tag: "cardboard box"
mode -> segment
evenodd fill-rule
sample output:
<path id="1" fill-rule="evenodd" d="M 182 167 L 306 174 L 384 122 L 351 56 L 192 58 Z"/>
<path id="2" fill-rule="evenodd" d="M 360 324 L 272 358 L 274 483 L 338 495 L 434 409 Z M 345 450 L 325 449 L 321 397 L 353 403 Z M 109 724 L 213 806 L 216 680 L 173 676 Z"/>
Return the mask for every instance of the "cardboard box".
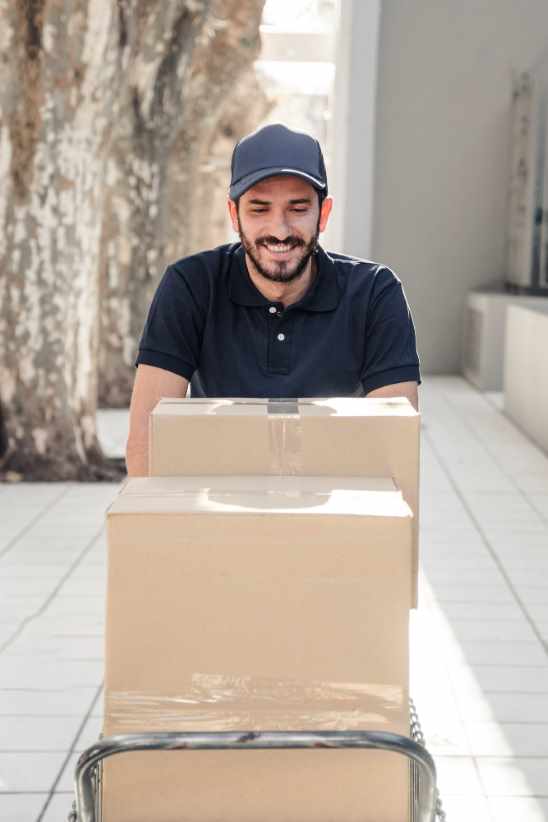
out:
<path id="1" fill-rule="evenodd" d="M 234 730 L 383 729 L 408 735 L 408 629 L 412 544 L 412 513 L 392 481 L 387 479 L 249 476 L 245 477 L 147 478 L 129 480 L 108 511 L 108 582 L 104 734 L 159 730 Z M 408 765 L 400 756 L 384 752 L 347 750 L 313 750 L 305 751 L 203 751 L 129 754 L 105 762 L 103 789 L 103 822 L 330 822 L 400 822 L 408 818 Z"/>
<path id="2" fill-rule="evenodd" d="M 334 398 L 325 400 L 205 399 L 162 399 L 150 416 L 149 471 L 150 476 L 231 475 L 327 475 L 392 477 L 414 513 L 413 604 L 417 605 L 418 565 L 419 465 L 420 416 L 406 398 Z"/>

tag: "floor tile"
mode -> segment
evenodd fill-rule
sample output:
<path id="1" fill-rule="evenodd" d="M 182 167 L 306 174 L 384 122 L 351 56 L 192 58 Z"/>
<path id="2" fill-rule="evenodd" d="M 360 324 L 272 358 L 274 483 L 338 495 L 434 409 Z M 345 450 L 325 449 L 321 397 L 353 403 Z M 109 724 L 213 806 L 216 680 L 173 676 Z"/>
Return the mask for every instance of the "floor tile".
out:
<path id="1" fill-rule="evenodd" d="M 68 751 L 77 738 L 82 721 L 80 716 L 42 717 L 3 716 L 0 722 L 0 752 L 31 751 Z"/>
<path id="2" fill-rule="evenodd" d="M 514 600 L 506 603 L 487 603 L 483 602 L 469 603 L 463 603 L 445 602 L 441 607 L 442 612 L 452 625 L 455 620 L 460 624 L 464 621 L 472 621 L 477 623 L 479 619 L 491 622 L 502 621 L 506 623 L 510 621 L 515 621 L 522 622 L 524 617 L 521 609 Z"/>
<path id="3" fill-rule="evenodd" d="M 548 713 L 545 717 L 545 724 L 538 724 L 532 721 L 527 724 L 492 722 L 467 722 L 465 727 L 469 743 L 469 753 L 474 756 L 488 756 L 492 757 L 509 756 L 519 757 L 526 756 L 537 756 L 548 757 Z"/>
<path id="4" fill-rule="evenodd" d="M 535 624 L 537 629 L 545 642 L 548 640 L 548 621 L 535 622 Z"/>
<path id="5" fill-rule="evenodd" d="M 11 601 L 20 598 L 40 597 L 47 598 L 54 590 L 58 584 L 58 579 L 52 576 L 40 578 L 16 577 L 3 576 L 0 582 L 0 597 L 4 603 L 4 607 L 9 608 Z"/>
<path id="6" fill-rule="evenodd" d="M 437 583 L 432 586 L 432 593 L 436 600 L 443 604 L 447 602 L 474 603 L 501 604 L 515 604 L 515 600 L 508 586 L 504 584 L 495 586 L 469 585 L 464 589 L 462 585 L 443 583 Z"/>
<path id="7" fill-rule="evenodd" d="M 7 600 L 5 598 L 0 604 L 0 623 L 5 622 L 13 622 L 14 619 L 21 620 L 28 618 L 44 607 L 48 600 L 47 596 L 35 596 L 31 597 L 25 597 Z"/>
<path id="8" fill-rule="evenodd" d="M 33 794 L 0 794 L 0 819 L 6 822 L 35 822 L 48 797 L 48 793 L 35 793 Z"/>
<path id="9" fill-rule="evenodd" d="M 463 659 L 470 665 L 500 665 L 509 664 L 516 665 L 545 667 L 548 662 L 546 651 L 537 639 L 531 642 L 519 640 L 497 640 L 493 639 L 489 641 L 464 639 L 458 636 L 459 649 Z"/>
<path id="10" fill-rule="evenodd" d="M 105 610 L 105 599 L 104 595 L 97 595 L 84 597 L 77 595 L 70 595 L 60 592 L 49 604 L 44 613 L 46 616 L 53 615 L 64 615 L 71 618 L 78 614 L 86 614 L 93 613 L 102 614 Z"/>
<path id="11" fill-rule="evenodd" d="M 496 620 L 491 619 L 477 620 L 471 620 L 451 619 L 450 628 L 459 641 L 467 642 L 478 641 L 504 641 L 508 642 L 527 641 L 539 644 L 536 636 L 529 622 L 523 617 L 510 620 Z"/>
<path id="12" fill-rule="evenodd" d="M 68 817 L 69 812 L 72 808 L 72 804 L 74 800 L 74 794 L 72 790 L 61 793 L 57 792 L 50 797 L 48 803 L 46 810 L 42 818 L 41 822 L 64 822 Z"/>
<path id="13" fill-rule="evenodd" d="M 9 657 L 23 657 L 46 658 L 50 661 L 54 659 L 61 661 L 73 660 L 90 661 L 102 660 L 104 655 L 104 638 L 100 636 L 83 636 L 69 637 L 65 636 L 49 637 L 38 636 L 22 632 L 20 637 L 11 644 L 9 650 Z"/>
<path id="14" fill-rule="evenodd" d="M 470 797 L 483 796 L 483 790 L 479 779 L 473 757 L 454 757 L 438 756 L 435 761 L 438 774 L 438 785 L 441 796 L 465 796 Z"/>
<path id="15" fill-rule="evenodd" d="M 39 689 L 39 687 L 25 689 L 0 690 L 0 717 L 15 716 L 53 716 L 57 717 L 68 716 L 83 717 L 92 706 L 98 691 L 98 687 L 73 687 L 59 686 L 58 689 Z"/>
<path id="16" fill-rule="evenodd" d="M 530 616 L 535 622 L 541 622 L 548 621 L 548 602 L 542 603 L 532 603 L 528 601 L 525 601 L 524 604 L 526 608 L 527 612 Z"/>
<path id="17" fill-rule="evenodd" d="M 531 605 L 537 605 L 546 606 L 548 599 L 548 587 L 532 587 L 528 585 L 523 585 L 517 583 L 513 586 L 517 595 L 528 609 Z"/>
<path id="18" fill-rule="evenodd" d="M 506 693 L 548 693 L 548 667 L 538 667 L 499 665 L 477 665 L 472 668 L 461 665 L 451 669 L 451 675 L 456 691 L 465 691 L 471 687 L 481 688 L 484 692 L 495 693 L 499 692 Z"/>
<path id="19" fill-rule="evenodd" d="M 93 636 L 104 640 L 104 630 L 105 620 L 103 614 L 88 613 L 86 614 L 72 615 L 70 619 L 62 615 L 43 616 L 26 624 L 22 636 L 27 637 L 56 637 L 63 638 Z"/>
<path id="20" fill-rule="evenodd" d="M 541 721 L 548 723 L 548 656 L 532 631 L 529 617 L 548 640 L 548 457 L 533 445 L 487 399 L 459 377 L 426 378 L 422 387 L 421 579 L 420 584 L 421 610 L 412 618 L 412 685 L 428 746 L 437 759 L 449 822 L 508 822 L 540 822 L 546 809 L 544 800 L 518 796 L 489 799 L 490 819 L 482 792 L 487 782 L 496 789 L 502 766 L 510 768 L 512 792 L 522 790 L 514 768 L 526 762 L 527 778 L 535 782 L 534 763 L 547 759 Z M 36 746 L 58 734 L 58 745 L 65 745 L 68 733 L 91 709 L 91 715 L 75 746 L 80 749 L 96 740 L 102 726 L 102 698 L 95 700 L 102 675 L 106 565 L 105 509 L 119 489 L 119 485 L 69 483 L 62 486 L 23 483 L 19 488 L 0 487 L 0 506 L 8 504 L 17 529 L 28 528 L 0 561 L 0 587 L 11 605 L 0 607 L 0 637 L 23 627 L 0 660 L 0 716 L 7 718 L 3 734 L 8 739 L 16 717 L 22 717 L 20 739 Z M 66 817 L 70 804 L 75 753 L 55 794 L 43 822 L 58 822 Z M 104 435 L 114 448 L 123 448 L 128 411 L 99 414 Z M 47 592 L 71 569 L 70 575 L 48 603 Z M 483 786 L 477 776 L 477 763 L 485 768 Z"/>
<path id="21" fill-rule="evenodd" d="M 57 790 L 61 792 L 71 792 L 73 789 L 73 782 L 76 765 L 80 754 L 76 752 L 70 756 L 65 766 L 57 786 Z"/>
<path id="22" fill-rule="evenodd" d="M 521 757 L 495 758 L 485 757 L 477 759 L 481 781 L 486 794 L 491 797 L 498 796 L 544 796 L 548 799 L 548 758 L 533 758 Z"/>
<path id="23" fill-rule="evenodd" d="M 458 721 L 450 722 L 447 718 L 443 724 L 434 718 L 430 722 L 425 719 L 424 715 L 421 711 L 419 714 L 422 728 L 426 741 L 426 746 L 429 752 L 436 758 L 439 756 L 470 756 L 474 753 L 471 748 L 463 725 Z"/>
<path id="24" fill-rule="evenodd" d="M 446 814 L 447 822 L 492 822 L 489 813 L 488 800 L 482 796 L 465 797 L 449 796 L 442 797 L 443 808 Z M 529 822 L 529 819 L 522 818 L 520 822 Z M 512 822 L 519 822 L 516 817 Z"/>
<path id="25" fill-rule="evenodd" d="M 491 816 L 492 822 L 548 822 L 548 798 L 513 797 L 505 796 L 503 797 L 489 797 L 487 801 Z"/>
<path id="26" fill-rule="evenodd" d="M 94 744 L 101 737 L 103 725 L 103 720 L 102 716 L 92 716 L 86 723 L 79 736 L 75 745 L 75 751 L 79 752 Z"/>
<path id="27" fill-rule="evenodd" d="M 36 688 L 38 684 L 42 690 L 62 687 L 73 688 L 100 685 L 104 674 L 104 664 L 100 661 L 90 661 L 42 662 L 38 659 L 27 660 L 4 653 L 2 657 L 2 666 L 0 670 L 0 690 L 19 688 L 23 689 Z"/>
<path id="28" fill-rule="evenodd" d="M 495 720 L 499 722 L 520 723 L 548 723 L 548 693 L 519 693 L 514 691 L 507 693 L 487 693 L 481 690 L 472 692 L 462 689 L 456 692 L 456 699 L 462 711 L 463 719 L 470 721 Z"/>
<path id="29" fill-rule="evenodd" d="M 544 493 L 531 493 L 528 495 L 528 499 L 531 504 L 543 519 L 548 519 L 548 492 Z M 546 479 L 548 486 L 548 476 Z"/>
<path id="30" fill-rule="evenodd" d="M 14 555 L 4 558 L 4 561 L 0 561 L 0 575 L 3 580 L 14 579 L 40 579 L 49 578 L 60 579 L 70 566 L 70 562 L 66 562 L 62 565 L 44 564 L 39 564 L 32 561 L 21 561 L 17 556 Z M 7 563 L 8 558 L 12 561 Z"/>
<path id="31" fill-rule="evenodd" d="M 530 587 L 534 588 L 543 587 L 548 596 L 548 562 L 542 566 L 540 562 L 533 563 L 528 567 L 514 567 L 509 563 L 505 561 L 503 564 L 504 570 L 512 585 L 519 593 L 519 587 Z"/>
<path id="32" fill-rule="evenodd" d="M 0 755 L 0 792 L 28 792 L 35 791 L 40 792 L 49 791 L 63 766 L 67 755 L 63 752 L 47 753 L 38 752 L 24 753 L 2 753 Z"/>

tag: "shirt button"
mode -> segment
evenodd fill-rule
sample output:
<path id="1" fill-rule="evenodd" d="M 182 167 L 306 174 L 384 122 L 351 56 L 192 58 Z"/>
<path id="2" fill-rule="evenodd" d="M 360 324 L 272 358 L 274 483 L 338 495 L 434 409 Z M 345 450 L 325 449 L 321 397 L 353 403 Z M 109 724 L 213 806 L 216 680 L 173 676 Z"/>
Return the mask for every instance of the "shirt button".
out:
<path id="1" fill-rule="evenodd" d="M 285 339 L 285 334 L 281 333 L 277 335 L 277 337 L 278 341 L 283 342 Z"/>
<path id="2" fill-rule="evenodd" d="M 277 308 L 274 306 L 270 306 L 269 309 L 269 313 L 274 314 L 278 313 L 277 312 Z"/>

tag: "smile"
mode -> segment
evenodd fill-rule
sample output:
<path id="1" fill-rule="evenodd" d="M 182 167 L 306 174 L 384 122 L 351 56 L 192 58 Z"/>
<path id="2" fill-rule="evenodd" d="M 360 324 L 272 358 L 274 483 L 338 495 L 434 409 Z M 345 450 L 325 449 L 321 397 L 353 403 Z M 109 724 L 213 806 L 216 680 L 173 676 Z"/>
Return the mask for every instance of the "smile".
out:
<path id="1" fill-rule="evenodd" d="M 292 251 L 296 246 L 288 244 L 282 245 L 275 245 L 265 244 L 266 249 L 270 252 L 276 254 L 284 254 Z"/>

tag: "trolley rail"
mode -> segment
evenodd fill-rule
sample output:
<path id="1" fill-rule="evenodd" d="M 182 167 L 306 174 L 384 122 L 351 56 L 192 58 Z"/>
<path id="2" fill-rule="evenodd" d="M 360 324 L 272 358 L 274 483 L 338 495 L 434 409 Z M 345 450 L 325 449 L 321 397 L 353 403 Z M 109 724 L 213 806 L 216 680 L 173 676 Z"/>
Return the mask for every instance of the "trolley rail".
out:
<path id="1" fill-rule="evenodd" d="M 411 764 L 411 822 L 446 822 L 436 785 L 436 769 L 432 758 L 424 746 L 424 739 L 414 704 L 410 700 L 411 737 L 379 731 L 297 731 L 203 732 L 168 732 L 119 735 L 101 739 L 81 754 L 76 766 L 75 775 L 76 800 L 68 818 L 69 822 L 100 822 L 100 767 L 106 758 L 133 751 L 293 749 L 319 749 L 352 748 L 387 750 L 406 757 Z"/>

